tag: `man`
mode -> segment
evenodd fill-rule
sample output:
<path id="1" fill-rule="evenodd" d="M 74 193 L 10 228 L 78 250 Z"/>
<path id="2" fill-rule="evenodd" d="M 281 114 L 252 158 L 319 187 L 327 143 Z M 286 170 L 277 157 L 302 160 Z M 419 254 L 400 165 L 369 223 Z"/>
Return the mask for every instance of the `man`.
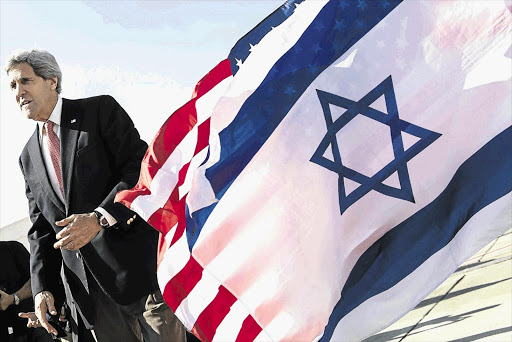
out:
<path id="1" fill-rule="evenodd" d="M 141 161 L 147 148 L 126 112 L 111 96 L 101 96 L 76 100 L 60 98 L 62 74 L 54 57 L 46 51 L 32 50 L 15 53 L 7 63 L 6 69 L 17 104 L 26 117 L 38 122 L 36 130 L 23 149 L 20 159 L 20 167 L 24 176 L 32 226 L 28 234 L 31 251 L 31 276 L 37 322 L 52 334 L 57 331 L 48 323 L 46 312 L 56 316 L 56 309 L 66 296 L 71 312 L 71 326 L 74 341 L 88 341 L 86 328 L 93 331 L 98 341 L 179 341 L 185 341 L 185 329 L 164 302 L 156 281 L 156 254 L 157 232 L 133 212 L 113 200 L 118 191 L 133 187 L 138 179 Z"/>
<path id="2" fill-rule="evenodd" d="M 17 315 L 22 311 L 33 311 L 33 305 L 30 281 L 30 276 L 29 253 L 23 245 L 16 241 L 0 241 L 0 259 L 2 263 L 0 267 L 0 341 L 27 341 L 50 342 L 54 340 L 41 328 L 31 329 L 27 327 L 25 320 Z"/>

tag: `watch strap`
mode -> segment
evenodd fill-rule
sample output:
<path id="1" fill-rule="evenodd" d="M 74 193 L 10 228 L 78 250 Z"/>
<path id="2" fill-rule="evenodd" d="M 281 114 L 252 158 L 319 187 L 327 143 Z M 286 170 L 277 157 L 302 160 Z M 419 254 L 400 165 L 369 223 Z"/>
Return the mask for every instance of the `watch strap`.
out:
<path id="1" fill-rule="evenodd" d="M 14 303 L 16 306 L 19 305 L 20 301 L 20 299 L 16 293 L 15 293 L 12 295 L 14 299 Z"/>
<path id="2" fill-rule="evenodd" d="M 99 225 L 103 228 L 107 228 L 110 226 L 107 220 L 104 216 L 104 215 L 99 212 L 100 211 L 95 210 L 93 211 L 98 221 Z"/>

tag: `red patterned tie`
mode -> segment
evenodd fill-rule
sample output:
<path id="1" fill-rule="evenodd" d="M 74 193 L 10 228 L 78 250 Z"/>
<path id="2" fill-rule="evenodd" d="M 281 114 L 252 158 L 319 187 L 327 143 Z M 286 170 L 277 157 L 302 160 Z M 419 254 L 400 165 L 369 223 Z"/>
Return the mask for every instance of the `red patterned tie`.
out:
<path id="1" fill-rule="evenodd" d="M 54 123 L 51 121 L 46 121 L 46 129 L 48 137 L 48 148 L 50 153 L 51 159 L 55 172 L 58 182 L 61 193 L 64 195 L 62 178 L 61 167 L 60 142 L 59 138 L 53 129 Z"/>

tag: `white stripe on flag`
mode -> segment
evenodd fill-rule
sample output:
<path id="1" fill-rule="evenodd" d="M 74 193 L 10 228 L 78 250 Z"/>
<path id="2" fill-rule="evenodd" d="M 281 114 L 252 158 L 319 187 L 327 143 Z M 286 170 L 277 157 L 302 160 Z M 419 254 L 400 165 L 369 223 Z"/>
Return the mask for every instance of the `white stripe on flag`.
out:
<path id="1" fill-rule="evenodd" d="M 215 194 L 211 186 L 210 182 L 206 177 L 206 170 L 219 161 L 221 148 L 219 134 L 210 125 L 209 150 L 210 153 L 208 161 L 196 170 L 193 175 L 192 187 L 188 196 L 187 197 L 186 202 L 189 208 L 189 212 L 192 213 L 202 208 L 209 206 L 217 201 Z"/>
<path id="2" fill-rule="evenodd" d="M 512 194 L 509 193 L 480 211 L 468 221 L 451 242 L 432 256 L 413 272 L 392 288 L 373 297 L 363 303 L 353 310 L 340 321 L 332 337 L 332 341 L 349 341 L 360 340 L 377 332 L 386 327 L 393 318 L 398 319 L 401 314 L 407 312 L 413 308 L 417 302 L 429 295 L 432 289 L 440 285 L 446 277 L 456 270 L 458 266 L 487 244 L 510 228 L 510 218 L 512 214 Z M 424 275 L 437 275 L 433 278 Z"/>
<path id="3" fill-rule="evenodd" d="M 245 307 L 241 302 L 237 300 L 231 307 L 229 312 L 217 328 L 216 332 L 212 341 L 212 342 L 223 341 L 235 341 L 241 328 L 244 321 L 249 314 Z"/>
<path id="4" fill-rule="evenodd" d="M 215 107 L 226 91 L 233 79 L 233 75 L 225 79 L 196 101 L 196 105 L 197 121 L 198 119 L 197 126 L 198 126 L 212 116 Z M 179 198 L 182 199 L 190 190 L 193 183 L 194 174 L 204 161 L 206 156 L 208 153 L 208 148 L 205 148 L 196 155 L 192 160 L 188 169 L 184 183 L 179 188 Z M 212 152 L 210 146 L 210 153 L 208 165 L 212 165 L 218 161 L 219 158 L 212 160 Z M 216 134 L 217 137 L 213 139 L 209 138 L 210 143 L 218 141 L 218 134 L 210 129 L 210 134 Z M 208 205 L 213 202 L 208 201 Z M 204 206 L 200 206 L 198 210 Z M 188 198 L 187 203 L 190 201 Z M 220 157 L 220 152 L 218 154 Z"/>
<path id="5" fill-rule="evenodd" d="M 178 307 L 175 313 L 178 318 L 188 327 L 193 327 L 197 319 L 202 312 L 215 298 L 218 292 L 220 284 L 215 278 L 211 276 L 209 272 L 204 271 L 201 279 L 194 288 Z"/>
<path id="6" fill-rule="evenodd" d="M 212 116 L 215 107 L 220 98 L 224 95 L 227 90 L 233 79 L 233 76 L 230 76 L 223 80 L 214 87 L 207 93 L 205 94 L 196 101 L 197 125 L 198 125 L 205 121 Z"/>
<path id="7" fill-rule="evenodd" d="M 182 185 L 178 187 L 179 192 L 179 196 L 180 200 L 190 191 L 192 184 L 193 176 L 196 169 L 202 164 L 205 159 L 208 153 L 208 147 L 205 147 L 193 157 L 191 161 L 184 181 Z"/>
<path id="8" fill-rule="evenodd" d="M 171 154 L 164 164 L 158 171 L 151 182 L 150 189 L 151 193 L 147 195 L 138 196 L 131 205 L 131 209 L 137 212 L 147 221 L 154 212 L 165 205 L 170 195 L 177 185 L 179 172 L 183 166 L 189 162 L 194 155 L 195 147 L 196 149 L 198 129 L 196 125 L 185 137 Z"/>
<path id="9" fill-rule="evenodd" d="M 188 248 L 187 238 L 184 232 L 181 237 L 164 253 L 164 256 L 159 266 L 157 273 L 159 286 L 162 291 L 165 289 L 166 284 L 184 268 L 190 258 L 190 252 Z M 168 247 L 172 240 L 175 230 L 176 232 L 177 223 L 165 238 Z"/>
<path id="10" fill-rule="evenodd" d="M 265 330 L 262 330 L 254 340 L 256 342 L 263 342 L 274 341 L 267 333 Z"/>

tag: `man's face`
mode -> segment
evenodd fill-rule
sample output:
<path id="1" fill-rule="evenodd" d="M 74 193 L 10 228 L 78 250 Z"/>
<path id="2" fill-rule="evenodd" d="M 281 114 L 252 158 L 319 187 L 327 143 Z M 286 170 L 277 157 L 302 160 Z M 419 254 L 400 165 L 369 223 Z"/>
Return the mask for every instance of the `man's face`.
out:
<path id="1" fill-rule="evenodd" d="M 8 74 L 10 81 L 10 85 L 11 89 L 15 95 L 16 101 L 20 108 L 27 118 L 38 121 L 46 121 L 49 117 L 58 99 L 58 95 L 56 90 L 57 84 L 57 77 L 46 80 L 41 77 L 36 75 L 32 67 L 26 63 L 21 63 L 13 68 Z"/>

